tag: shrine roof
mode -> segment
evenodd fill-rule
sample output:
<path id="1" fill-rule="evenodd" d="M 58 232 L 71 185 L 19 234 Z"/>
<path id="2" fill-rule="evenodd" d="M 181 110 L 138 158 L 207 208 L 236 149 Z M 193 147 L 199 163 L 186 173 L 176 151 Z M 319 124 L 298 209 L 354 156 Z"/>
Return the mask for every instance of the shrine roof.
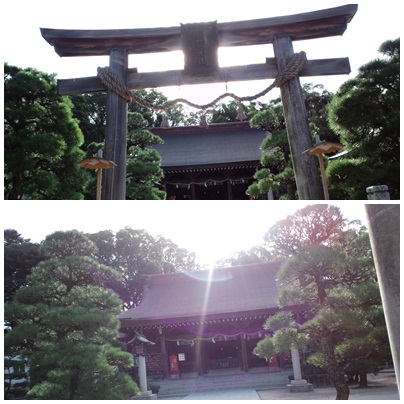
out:
<path id="1" fill-rule="evenodd" d="M 188 167 L 199 167 L 238 163 L 238 164 L 259 163 L 262 153 L 261 146 L 262 142 L 270 133 L 261 129 L 251 128 L 248 122 L 242 122 L 240 123 L 231 123 L 213 124 L 206 128 L 201 128 L 197 126 L 187 127 L 177 127 L 168 129 L 154 128 L 150 130 L 163 139 L 164 144 L 154 146 L 161 156 L 162 160 L 161 165 L 163 169 L 182 169 Z"/>
<path id="2" fill-rule="evenodd" d="M 123 326 L 167 325 L 182 321 L 201 321 L 214 318 L 226 318 L 264 313 L 274 312 L 278 310 L 277 300 L 278 290 L 276 275 L 281 264 L 278 260 L 263 264 L 255 264 L 232 267 L 220 268 L 211 271 L 207 270 L 148 276 L 144 291 L 144 297 L 140 305 L 121 313 L 119 317 Z"/>

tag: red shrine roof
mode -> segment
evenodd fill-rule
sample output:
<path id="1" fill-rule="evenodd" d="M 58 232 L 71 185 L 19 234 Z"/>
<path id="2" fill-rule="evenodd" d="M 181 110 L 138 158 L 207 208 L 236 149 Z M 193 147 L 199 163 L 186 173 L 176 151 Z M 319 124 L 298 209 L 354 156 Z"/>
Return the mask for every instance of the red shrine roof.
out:
<path id="1" fill-rule="evenodd" d="M 262 142 L 270 133 L 261 129 L 251 128 L 248 122 L 237 122 L 233 123 L 210 124 L 207 128 L 202 128 L 198 126 L 182 127 L 175 127 L 167 129 L 159 128 L 153 128 L 149 130 L 161 137 L 165 143 L 153 147 L 161 154 L 162 160 L 161 167 L 166 170 L 183 170 L 187 168 L 199 168 L 228 165 L 249 165 L 253 164 L 258 165 L 262 154 L 261 146 Z"/>
<path id="2" fill-rule="evenodd" d="M 207 320 L 272 314 L 279 310 L 277 303 L 278 288 L 276 278 L 281 263 L 277 261 L 263 264 L 255 264 L 215 269 L 211 272 L 207 270 L 148 276 L 144 291 L 144 298 L 140 305 L 122 313 L 119 316 L 123 326 L 150 326 L 174 324 L 183 321 L 194 321 L 199 322 Z"/>

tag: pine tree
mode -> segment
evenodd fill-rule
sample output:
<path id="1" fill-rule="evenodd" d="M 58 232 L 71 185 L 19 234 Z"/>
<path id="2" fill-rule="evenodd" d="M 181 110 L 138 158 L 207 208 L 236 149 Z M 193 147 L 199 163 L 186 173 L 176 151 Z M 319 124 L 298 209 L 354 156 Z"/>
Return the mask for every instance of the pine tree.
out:
<path id="1" fill-rule="evenodd" d="M 128 353 L 123 351 L 122 347 L 117 341 L 119 322 L 116 316 L 121 310 L 122 302 L 110 288 L 118 276 L 114 270 L 97 262 L 94 258 L 97 249 L 94 243 L 86 236 L 76 231 L 54 233 L 46 238 L 41 247 L 47 259 L 39 264 L 28 278 L 28 286 L 17 291 L 14 302 L 6 306 L 6 315 L 16 326 L 5 335 L 6 354 L 12 357 L 18 355 L 23 358 L 27 358 L 30 370 L 30 386 L 28 397 L 32 399 L 126 399 L 138 391 L 137 386 L 124 370 L 133 365 L 133 357 Z"/>
<path id="2" fill-rule="evenodd" d="M 158 187 L 160 181 L 163 176 L 163 171 L 160 166 L 161 160 L 161 155 L 151 146 L 162 143 L 162 139 L 146 129 L 147 122 L 140 113 L 134 112 L 130 112 L 128 118 L 129 122 L 128 129 L 127 162 L 127 183 L 126 198 L 133 200 L 156 200 L 165 199 L 166 193 Z"/>
<path id="3" fill-rule="evenodd" d="M 84 152 L 79 148 L 84 141 L 83 136 L 71 112 L 72 105 L 68 97 L 61 97 L 57 95 L 57 86 L 55 76 L 43 73 L 31 68 L 21 69 L 5 64 L 4 73 L 4 164 L 4 199 L 84 199 L 83 191 L 89 180 L 89 175 L 76 164 L 84 158 Z"/>
<path id="4" fill-rule="evenodd" d="M 357 371 L 366 385 L 366 373 L 372 371 L 389 356 L 389 348 L 378 286 L 367 233 L 358 223 L 350 223 L 348 227 L 338 208 L 326 205 L 313 205 L 305 208 L 274 225 L 267 234 L 267 241 L 271 242 L 273 250 L 286 259 L 277 276 L 281 287 L 278 299 L 281 307 L 301 307 L 299 325 L 291 314 L 285 313 L 267 320 L 265 327 L 275 332 L 272 338 L 267 337 L 257 345 L 255 353 L 263 357 L 271 357 L 292 347 L 301 348 L 305 341 L 313 341 L 318 348 L 317 352 L 307 358 L 307 362 L 325 368 L 336 389 L 338 399 L 349 399 L 349 389 L 344 374 Z"/>
<path id="5" fill-rule="evenodd" d="M 373 185 L 388 185 L 392 199 L 399 199 L 400 174 L 400 38 L 384 42 L 378 50 L 384 57 L 369 62 L 360 67 L 358 75 L 341 86 L 329 105 L 329 121 L 332 128 L 340 137 L 349 152 L 346 156 L 330 163 L 327 169 L 327 178 L 329 185 L 330 195 L 342 199 L 366 199 L 366 188 Z"/>

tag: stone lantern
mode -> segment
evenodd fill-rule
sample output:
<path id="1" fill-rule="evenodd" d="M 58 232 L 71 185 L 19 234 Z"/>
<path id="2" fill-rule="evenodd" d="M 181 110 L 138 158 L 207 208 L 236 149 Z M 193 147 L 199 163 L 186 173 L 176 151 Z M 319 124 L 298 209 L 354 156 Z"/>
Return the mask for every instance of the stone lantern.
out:
<path id="1" fill-rule="evenodd" d="M 140 393 L 136 396 L 132 397 L 132 399 L 157 399 L 157 395 L 148 390 L 147 387 L 146 357 L 147 345 L 155 345 L 155 343 L 149 340 L 139 333 L 135 333 L 134 338 L 127 344 L 134 344 L 134 352 L 133 352 L 138 359 L 138 365 L 139 381 Z"/>

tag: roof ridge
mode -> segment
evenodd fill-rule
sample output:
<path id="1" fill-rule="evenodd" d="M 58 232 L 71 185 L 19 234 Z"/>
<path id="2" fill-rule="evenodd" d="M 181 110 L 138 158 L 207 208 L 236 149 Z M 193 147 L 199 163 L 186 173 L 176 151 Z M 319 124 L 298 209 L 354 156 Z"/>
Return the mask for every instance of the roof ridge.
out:
<path id="1" fill-rule="evenodd" d="M 188 278 L 190 275 L 195 274 L 199 275 L 206 274 L 217 271 L 221 272 L 230 271 L 234 272 L 254 269 L 258 269 L 264 267 L 272 266 L 274 270 L 280 268 L 278 267 L 282 264 L 282 260 L 275 260 L 271 261 L 247 264 L 236 265 L 224 267 L 218 267 L 209 269 L 195 270 L 182 271 L 171 273 L 161 274 L 157 274 L 145 275 L 146 283 L 148 283 L 147 280 L 151 280 L 152 281 L 161 279 L 168 280 L 168 278 L 182 278 L 186 279 L 185 276 Z"/>
<path id="2" fill-rule="evenodd" d="M 162 132 L 167 135 L 174 134 L 182 133 L 186 133 L 218 131 L 227 131 L 236 129 L 245 130 L 247 129 L 252 130 L 263 130 L 263 129 L 251 127 L 248 121 L 244 121 L 240 122 L 231 122 L 215 123 L 211 123 L 206 127 L 200 127 L 199 125 L 181 126 L 176 126 L 168 128 L 154 127 L 148 128 L 148 130 L 154 133 L 157 132 Z"/>

